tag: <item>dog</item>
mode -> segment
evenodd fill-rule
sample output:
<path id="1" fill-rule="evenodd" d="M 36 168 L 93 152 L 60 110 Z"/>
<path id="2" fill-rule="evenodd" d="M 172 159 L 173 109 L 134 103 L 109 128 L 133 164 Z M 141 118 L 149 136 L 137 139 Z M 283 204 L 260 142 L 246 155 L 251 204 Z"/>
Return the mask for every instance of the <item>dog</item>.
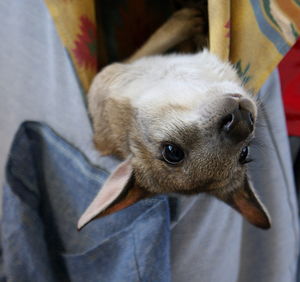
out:
<path id="1" fill-rule="evenodd" d="M 207 193 L 225 202 L 242 214 L 249 222 L 260 228 L 267 229 L 271 226 L 270 218 L 266 209 L 257 196 L 247 175 L 247 168 L 249 145 L 253 138 L 257 117 L 257 106 L 254 98 L 245 88 L 232 65 L 222 61 L 206 50 L 193 54 L 176 54 L 160 55 L 175 46 L 203 31 L 203 21 L 197 9 L 182 9 L 176 13 L 152 35 L 146 43 L 124 63 L 114 63 L 106 67 L 95 77 L 88 95 L 88 107 L 93 121 L 95 146 L 104 155 L 114 155 L 123 160 L 106 181 L 98 194 L 79 220 L 78 225 L 79 229 L 95 217 L 115 212 L 128 206 L 143 198 L 158 194 L 178 193 L 191 195 L 201 193 Z"/>

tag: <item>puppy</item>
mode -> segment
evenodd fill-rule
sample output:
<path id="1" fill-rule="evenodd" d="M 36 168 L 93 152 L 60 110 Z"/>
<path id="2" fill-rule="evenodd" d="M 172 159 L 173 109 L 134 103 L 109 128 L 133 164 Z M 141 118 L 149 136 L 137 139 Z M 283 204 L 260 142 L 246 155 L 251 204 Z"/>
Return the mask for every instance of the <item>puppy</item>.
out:
<path id="1" fill-rule="evenodd" d="M 206 50 L 196 54 L 182 54 L 154 55 L 163 52 L 201 31 L 202 23 L 197 11 L 193 9 L 185 9 L 178 12 L 149 38 L 143 47 L 124 63 L 116 63 L 106 67 L 95 77 L 88 95 L 88 104 L 94 127 L 94 141 L 97 148 L 103 155 L 112 154 L 123 160 L 107 180 L 94 200 L 79 220 L 78 228 L 82 227 L 95 217 L 117 211 L 130 205 L 142 198 L 157 194 L 176 193 L 187 194 L 208 193 L 227 203 L 241 213 L 251 223 L 263 229 L 270 228 L 270 219 L 266 210 L 255 193 L 247 176 L 248 146 L 253 137 L 257 115 L 257 108 L 254 98 L 247 92 L 233 67 L 228 63 L 223 62 Z"/>

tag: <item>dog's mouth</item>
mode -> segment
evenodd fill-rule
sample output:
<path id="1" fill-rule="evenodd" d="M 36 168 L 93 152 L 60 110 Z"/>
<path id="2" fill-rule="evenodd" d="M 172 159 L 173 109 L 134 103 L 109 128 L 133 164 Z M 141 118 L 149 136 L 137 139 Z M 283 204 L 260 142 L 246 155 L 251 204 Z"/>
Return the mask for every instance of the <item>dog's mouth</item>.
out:
<path id="1" fill-rule="evenodd" d="M 182 189 L 173 192 L 188 195 L 192 195 L 202 193 L 222 194 L 229 193 L 235 189 L 230 188 L 230 179 L 218 180 L 213 179 L 209 179 L 209 180 L 202 181 L 200 184 L 195 187 L 191 189 Z"/>

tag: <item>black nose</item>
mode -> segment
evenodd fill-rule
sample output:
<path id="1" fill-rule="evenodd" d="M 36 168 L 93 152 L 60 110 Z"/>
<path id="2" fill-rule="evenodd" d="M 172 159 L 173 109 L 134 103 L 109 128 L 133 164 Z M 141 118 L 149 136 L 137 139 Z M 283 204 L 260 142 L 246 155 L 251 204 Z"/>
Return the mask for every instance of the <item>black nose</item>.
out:
<path id="1" fill-rule="evenodd" d="M 221 129 L 223 133 L 224 131 L 225 136 L 231 140 L 236 143 L 240 142 L 246 139 L 254 129 L 254 121 L 252 113 L 247 110 L 239 108 L 238 108 L 231 113 L 225 116 L 222 120 Z"/>

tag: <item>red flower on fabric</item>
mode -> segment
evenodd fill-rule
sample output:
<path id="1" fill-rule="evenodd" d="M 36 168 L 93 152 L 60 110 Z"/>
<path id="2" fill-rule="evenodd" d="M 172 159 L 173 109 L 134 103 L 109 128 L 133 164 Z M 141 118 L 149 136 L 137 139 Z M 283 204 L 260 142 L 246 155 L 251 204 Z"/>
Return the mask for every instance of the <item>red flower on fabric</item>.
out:
<path id="1" fill-rule="evenodd" d="M 80 16 L 80 32 L 77 36 L 75 43 L 75 47 L 72 51 L 75 56 L 77 63 L 81 66 L 88 68 L 97 69 L 97 55 L 96 28 L 95 24 L 86 16 Z"/>
<path id="2" fill-rule="evenodd" d="M 229 19 L 228 21 L 224 26 L 227 30 L 228 28 L 228 31 L 226 35 L 225 36 L 226 38 L 230 38 L 230 33 L 231 23 Z"/>

